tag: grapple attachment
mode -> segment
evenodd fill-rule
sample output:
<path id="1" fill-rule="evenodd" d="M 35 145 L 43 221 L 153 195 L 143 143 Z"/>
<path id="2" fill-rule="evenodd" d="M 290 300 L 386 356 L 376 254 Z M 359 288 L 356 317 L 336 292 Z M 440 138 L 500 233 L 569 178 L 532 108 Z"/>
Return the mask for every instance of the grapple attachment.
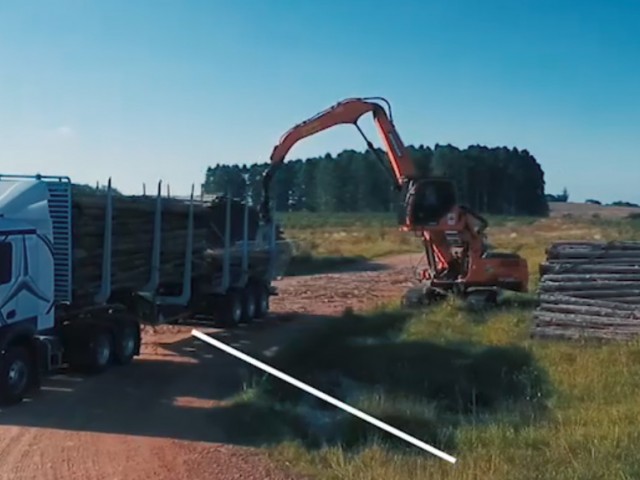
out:
<path id="1" fill-rule="evenodd" d="M 455 186 L 449 179 L 435 178 L 413 180 L 406 184 L 398 220 L 403 227 L 413 230 L 437 226 L 451 211 L 456 204 L 456 195 Z"/>

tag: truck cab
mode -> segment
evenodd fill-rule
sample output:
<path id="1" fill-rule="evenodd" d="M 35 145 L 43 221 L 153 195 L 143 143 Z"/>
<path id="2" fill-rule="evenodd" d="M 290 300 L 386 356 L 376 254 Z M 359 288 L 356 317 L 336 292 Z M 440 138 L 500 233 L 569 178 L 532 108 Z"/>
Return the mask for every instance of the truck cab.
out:
<path id="1" fill-rule="evenodd" d="M 19 396 L 34 382 L 33 367 L 37 361 L 37 333 L 54 327 L 54 271 L 52 223 L 48 205 L 49 192 L 45 185 L 36 179 L 29 181 L 2 179 L 0 185 L 0 396 L 10 400 Z"/>
<path id="2" fill-rule="evenodd" d="M 65 316 L 65 308 L 72 304 L 72 252 L 71 183 L 68 177 L 18 176 L 1 175 L 0 180 L 0 404 L 20 402 L 30 389 L 39 386 L 42 373 L 58 367 L 66 362 L 85 369 L 101 370 L 113 359 L 126 364 L 139 352 L 140 328 L 136 321 L 107 305 L 92 314 Z"/>

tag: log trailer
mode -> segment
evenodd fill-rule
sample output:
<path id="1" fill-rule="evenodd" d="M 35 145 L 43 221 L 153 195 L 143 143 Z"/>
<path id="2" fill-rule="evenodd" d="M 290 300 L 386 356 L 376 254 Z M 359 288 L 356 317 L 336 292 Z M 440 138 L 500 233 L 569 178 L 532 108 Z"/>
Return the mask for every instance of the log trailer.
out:
<path id="1" fill-rule="evenodd" d="M 105 203 L 104 214 L 101 281 L 90 302 L 74 301 L 74 256 L 72 183 L 68 177 L 1 175 L 0 180 L 0 402 L 4 404 L 19 403 L 29 392 L 38 389 L 45 374 L 65 367 L 90 373 L 100 373 L 112 365 L 124 365 L 140 354 L 142 323 L 158 324 L 196 316 L 223 322 L 229 326 L 266 316 L 271 295 L 277 294 L 271 283 L 281 273 L 276 245 L 276 225 L 262 226 L 254 239 L 248 236 L 248 206 L 246 202 L 242 241 L 234 245 L 231 240 L 231 197 L 227 196 L 222 256 L 219 269 L 208 276 L 196 277 L 192 271 L 194 195 L 192 191 L 184 221 L 187 233 L 181 284 L 163 282 L 159 274 L 161 264 L 160 241 L 163 201 L 159 184 L 154 215 L 150 215 L 153 232 L 153 244 L 148 246 L 151 277 L 137 288 L 117 289 L 112 285 L 113 217 L 119 213 L 113 209 L 113 194 L 110 180 L 105 193 L 101 197 Z M 256 262 L 256 252 L 261 260 Z"/>
<path id="2" fill-rule="evenodd" d="M 276 171 L 283 163 L 287 154 L 296 143 L 305 138 L 337 125 L 350 124 L 355 126 L 370 149 L 386 169 L 391 166 L 390 173 L 396 188 L 401 194 L 398 222 L 401 230 L 414 232 L 423 241 L 427 267 L 420 274 L 421 285 L 418 290 L 411 289 L 405 297 L 405 303 L 422 303 L 453 294 L 464 298 L 493 303 L 501 290 L 526 292 L 528 288 L 528 266 L 526 260 L 514 253 L 492 251 L 485 241 L 485 231 L 488 225 L 484 218 L 467 207 L 457 204 L 457 195 L 454 183 L 447 178 L 420 176 L 408 151 L 395 128 L 389 102 L 383 97 L 367 98 L 349 98 L 338 103 L 293 127 L 285 133 L 273 149 L 270 158 L 270 165 L 263 178 L 263 198 L 261 213 L 267 223 L 271 221 L 270 196 L 270 184 Z M 356 122 L 366 113 L 371 113 L 387 154 L 388 164 L 382 158 Z"/>

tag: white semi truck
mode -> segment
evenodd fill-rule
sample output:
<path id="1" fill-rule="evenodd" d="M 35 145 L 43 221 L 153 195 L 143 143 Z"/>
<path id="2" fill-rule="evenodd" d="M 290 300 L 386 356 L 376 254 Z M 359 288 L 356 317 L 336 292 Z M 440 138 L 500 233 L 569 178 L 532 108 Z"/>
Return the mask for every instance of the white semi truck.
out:
<path id="1" fill-rule="evenodd" d="M 153 223 L 153 244 L 149 246 L 150 277 L 145 284 L 125 292 L 112 290 L 112 250 L 113 196 L 110 179 L 104 197 L 105 207 L 101 276 L 101 285 L 90 303 L 74 304 L 72 184 L 68 177 L 0 175 L 0 404 L 18 403 L 40 386 L 43 375 L 64 367 L 98 374 L 114 364 L 129 364 L 140 352 L 142 323 L 166 323 L 182 318 L 204 315 L 231 326 L 265 316 L 269 308 L 269 296 L 277 294 L 271 281 L 281 274 L 285 264 L 276 248 L 276 225 L 261 225 L 255 239 L 248 236 L 248 207 L 246 203 L 242 241 L 232 243 L 230 236 L 231 222 L 231 199 L 227 197 L 221 267 L 208 278 L 195 280 L 192 272 L 193 222 L 194 200 L 192 189 L 187 218 L 187 237 L 181 285 L 165 285 L 160 277 L 160 243 L 163 200 L 159 184 Z"/>

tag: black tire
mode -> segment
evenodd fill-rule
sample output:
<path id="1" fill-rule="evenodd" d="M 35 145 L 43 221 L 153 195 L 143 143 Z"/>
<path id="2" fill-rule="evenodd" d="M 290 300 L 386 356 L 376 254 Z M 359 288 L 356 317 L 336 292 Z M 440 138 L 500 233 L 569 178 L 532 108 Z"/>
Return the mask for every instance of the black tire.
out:
<path id="1" fill-rule="evenodd" d="M 406 309 L 413 309 L 422 307 L 427 301 L 424 291 L 421 287 L 414 287 L 407 290 L 402 297 L 401 302 L 401 306 Z"/>
<path id="2" fill-rule="evenodd" d="M 238 326 L 241 323 L 243 314 L 243 307 L 242 296 L 240 292 L 236 290 L 230 290 L 225 296 L 222 310 L 223 322 L 225 326 L 233 328 Z"/>
<path id="3" fill-rule="evenodd" d="M 119 365 L 125 365 L 131 363 L 136 353 L 140 340 L 140 333 L 135 322 L 127 320 L 123 320 L 114 333 L 113 358 L 114 362 Z"/>
<path id="4" fill-rule="evenodd" d="M 426 288 L 422 286 L 416 286 L 408 289 L 403 296 L 401 300 L 401 306 L 406 309 L 419 309 L 436 304 L 444 300 L 446 296 L 439 292 L 429 287 Z"/>
<path id="5" fill-rule="evenodd" d="M 95 374 L 101 373 L 107 369 L 110 365 L 113 357 L 114 344 L 112 336 L 106 329 L 94 324 L 85 324 L 74 333 L 74 343 L 70 355 L 70 364 L 73 369 L 84 373 Z"/>
<path id="6" fill-rule="evenodd" d="M 493 291 L 475 291 L 467 294 L 464 299 L 466 307 L 471 310 L 481 310 L 485 309 L 494 308 L 498 303 L 498 296 L 497 292 Z"/>
<path id="7" fill-rule="evenodd" d="M 253 321 L 255 317 L 255 292 L 251 285 L 247 285 L 242 291 L 242 312 L 241 323 L 247 324 Z"/>
<path id="8" fill-rule="evenodd" d="M 270 308 L 270 297 L 269 292 L 266 286 L 260 283 L 256 283 L 253 288 L 254 288 L 255 310 L 255 318 L 261 319 L 267 316 Z"/>
<path id="9" fill-rule="evenodd" d="M 88 370 L 94 373 L 101 373 L 109 367 L 113 356 L 113 337 L 104 329 L 100 328 L 96 328 L 91 331 L 89 339 L 89 346 L 87 358 L 87 362 Z"/>
<path id="10" fill-rule="evenodd" d="M 8 348 L 0 358 L 0 404 L 5 405 L 10 405 L 20 403 L 24 398 L 31 385 L 34 378 L 34 362 L 26 348 L 19 346 L 14 346 Z"/>

